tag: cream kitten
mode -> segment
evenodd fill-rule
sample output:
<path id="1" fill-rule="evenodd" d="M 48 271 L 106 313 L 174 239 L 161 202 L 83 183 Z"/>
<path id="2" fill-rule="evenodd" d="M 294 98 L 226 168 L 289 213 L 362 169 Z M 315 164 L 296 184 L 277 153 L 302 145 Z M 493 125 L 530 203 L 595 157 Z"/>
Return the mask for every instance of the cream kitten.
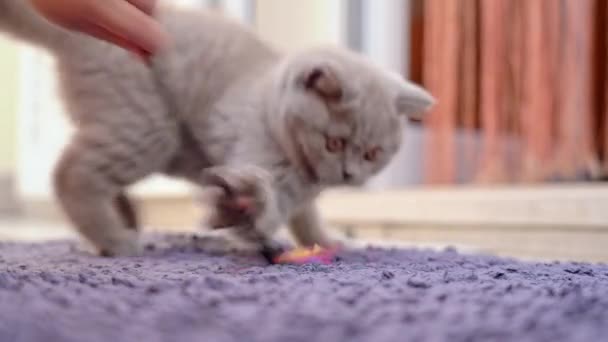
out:
<path id="1" fill-rule="evenodd" d="M 287 223 L 299 243 L 328 245 L 332 242 L 323 229 L 314 201 L 321 190 L 332 186 L 361 184 L 382 169 L 395 154 L 401 141 L 403 116 L 421 114 L 433 104 L 433 98 L 421 88 L 377 67 L 358 54 L 334 48 L 316 48 L 289 55 L 280 54 L 245 28 L 222 17 L 194 10 L 183 10 L 166 7 L 158 8 L 157 17 L 173 38 L 171 47 L 156 56 L 149 67 L 119 48 L 54 26 L 35 14 L 25 0 L 0 0 L 0 29 L 19 39 L 45 48 L 57 58 L 63 100 L 77 131 L 56 167 L 55 186 L 59 202 L 74 225 L 103 255 L 127 255 L 139 252 L 135 216 L 123 192 L 126 187 L 156 172 L 186 179 L 201 186 L 217 186 L 215 199 L 216 213 L 210 222 L 214 226 L 236 226 L 247 239 L 265 244 L 282 224 Z"/>

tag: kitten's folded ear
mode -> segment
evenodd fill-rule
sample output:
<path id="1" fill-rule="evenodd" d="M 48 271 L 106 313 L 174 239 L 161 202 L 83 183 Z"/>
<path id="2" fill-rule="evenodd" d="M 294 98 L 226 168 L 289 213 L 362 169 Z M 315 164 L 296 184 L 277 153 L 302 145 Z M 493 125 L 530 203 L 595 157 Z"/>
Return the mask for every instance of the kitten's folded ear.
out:
<path id="1" fill-rule="evenodd" d="M 395 103 L 398 114 L 406 116 L 411 119 L 420 120 L 424 115 L 436 102 L 434 97 L 427 91 L 421 87 L 413 83 L 406 81 L 399 76 L 396 80 L 397 89 L 396 94 Z"/>
<path id="2" fill-rule="evenodd" d="M 309 91 L 314 92 L 323 99 L 330 101 L 339 101 L 343 95 L 343 88 L 340 80 L 337 75 L 336 71 L 331 67 L 327 65 L 317 65 L 304 70 L 300 78 L 300 80 L 305 88 Z"/>

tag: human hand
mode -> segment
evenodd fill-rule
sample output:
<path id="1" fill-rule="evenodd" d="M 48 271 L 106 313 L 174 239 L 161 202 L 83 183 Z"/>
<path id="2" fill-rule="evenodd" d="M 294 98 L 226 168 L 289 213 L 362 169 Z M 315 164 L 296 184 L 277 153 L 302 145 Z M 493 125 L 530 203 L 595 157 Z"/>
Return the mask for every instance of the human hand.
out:
<path id="1" fill-rule="evenodd" d="M 30 0 L 34 8 L 49 20 L 65 28 L 81 32 L 112 43 L 132 52 L 146 59 L 168 43 L 168 35 L 152 16 L 157 0 Z"/>

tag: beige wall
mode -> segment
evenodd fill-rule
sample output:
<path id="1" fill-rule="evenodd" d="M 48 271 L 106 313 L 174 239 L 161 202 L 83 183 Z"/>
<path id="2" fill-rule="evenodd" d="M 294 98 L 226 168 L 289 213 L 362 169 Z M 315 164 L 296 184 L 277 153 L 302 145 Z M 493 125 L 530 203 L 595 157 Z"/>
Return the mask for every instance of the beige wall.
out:
<path id="1" fill-rule="evenodd" d="M 17 103 L 18 99 L 17 91 L 18 79 L 18 52 L 16 44 L 4 38 L 0 37 L 0 172 L 14 170 L 16 166 L 16 133 L 17 129 L 16 122 Z"/>
<path id="2" fill-rule="evenodd" d="M 340 33 L 338 27 L 339 0 L 264 0 L 257 1 L 256 14 L 256 29 L 264 38 L 275 44 L 280 48 L 289 51 L 320 43 L 335 43 L 339 41 Z"/>

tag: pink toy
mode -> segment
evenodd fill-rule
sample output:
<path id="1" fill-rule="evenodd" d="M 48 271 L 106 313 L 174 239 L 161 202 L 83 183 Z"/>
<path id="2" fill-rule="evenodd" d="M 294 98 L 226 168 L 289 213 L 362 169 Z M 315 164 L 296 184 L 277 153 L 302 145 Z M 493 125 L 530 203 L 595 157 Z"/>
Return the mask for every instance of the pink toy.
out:
<path id="1" fill-rule="evenodd" d="M 281 254 L 274 258 L 273 262 L 277 264 L 298 264 L 298 265 L 314 263 L 321 264 L 330 264 L 334 259 L 336 253 L 336 249 L 325 249 L 317 245 L 312 248 L 301 247 Z"/>

